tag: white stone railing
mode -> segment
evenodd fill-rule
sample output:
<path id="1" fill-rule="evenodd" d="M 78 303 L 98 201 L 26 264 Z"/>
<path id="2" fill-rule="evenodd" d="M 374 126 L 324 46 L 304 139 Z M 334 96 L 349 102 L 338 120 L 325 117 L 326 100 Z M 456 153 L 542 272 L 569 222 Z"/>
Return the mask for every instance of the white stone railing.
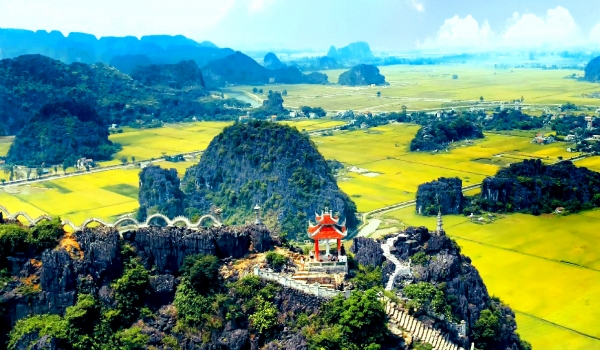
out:
<path id="1" fill-rule="evenodd" d="M 449 340 L 449 334 L 445 335 L 438 330 L 430 327 L 414 317 L 408 314 L 407 310 L 399 306 L 388 298 L 384 296 L 381 298 L 385 305 L 385 310 L 390 319 L 400 328 L 411 334 L 413 340 L 417 340 L 431 345 L 434 350 L 463 350 L 465 349 L 455 344 Z M 460 324 L 464 328 L 464 332 L 459 332 L 461 336 L 464 336 L 466 332 L 466 325 L 464 322 Z"/>
<path id="2" fill-rule="evenodd" d="M 85 220 L 79 227 L 67 219 L 61 222 L 63 226 L 69 226 L 76 231 L 84 229 L 94 222 L 106 227 L 116 228 L 120 230 L 125 230 L 131 228 L 145 228 L 150 226 L 152 220 L 157 219 L 162 219 L 166 223 L 167 227 L 173 227 L 177 224 L 183 224 L 187 229 L 197 230 L 203 227 L 202 224 L 204 221 L 209 219 L 213 221 L 214 225 L 218 227 L 222 226 L 221 221 L 211 214 L 207 214 L 199 218 L 196 223 L 192 223 L 188 218 L 181 216 L 176 217 L 172 220 L 162 214 L 157 213 L 149 216 L 145 221 L 140 223 L 134 218 L 129 216 L 121 217 L 113 223 L 110 223 L 98 218 L 92 218 Z M 21 211 L 11 214 L 4 206 L 0 205 L 0 212 L 6 214 L 6 218 L 10 220 L 18 220 L 19 217 L 23 217 L 28 221 L 30 226 L 34 226 L 43 221 L 51 221 L 52 217 L 45 214 L 33 219 L 28 213 Z"/>
<path id="3" fill-rule="evenodd" d="M 289 276 L 284 275 L 277 273 L 268 271 L 255 266 L 254 269 L 254 275 L 255 275 L 262 279 L 272 281 L 286 287 L 298 290 L 306 294 L 313 295 L 327 299 L 333 298 L 338 295 L 343 294 L 346 298 L 350 296 L 350 290 L 341 291 L 319 285 L 319 283 L 309 284 L 295 280 Z"/>

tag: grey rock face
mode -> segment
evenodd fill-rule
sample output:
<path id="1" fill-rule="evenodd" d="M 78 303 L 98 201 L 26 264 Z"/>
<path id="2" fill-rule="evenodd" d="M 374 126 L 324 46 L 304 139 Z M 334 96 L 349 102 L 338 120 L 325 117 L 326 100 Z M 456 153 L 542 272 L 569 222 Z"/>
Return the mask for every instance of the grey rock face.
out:
<path id="1" fill-rule="evenodd" d="M 383 262 L 384 258 L 380 243 L 372 239 L 367 238 L 363 237 L 359 237 L 354 239 L 353 244 L 351 247 L 351 252 L 355 254 L 355 258 L 356 262 L 362 265 L 367 265 L 380 266 Z"/>
<path id="2" fill-rule="evenodd" d="M 433 213 L 427 213 L 427 208 L 435 207 L 434 211 L 436 215 L 439 207 L 443 215 L 450 214 L 460 214 L 462 210 L 463 195 L 462 192 L 462 180 L 458 178 L 439 178 L 438 180 L 421 184 L 418 188 L 416 198 L 416 209 L 418 213 L 423 215 L 428 214 L 435 214 Z"/>
<path id="3" fill-rule="evenodd" d="M 143 257 L 147 267 L 156 266 L 158 273 L 163 274 L 173 274 L 178 271 L 186 256 L 197 254 L 211 254 L 223 258 L 229 257 L 240 258 L 249 252 L 251 245 L 256 252 L 266 251 L 272 246 L 272 242 L 269 231 L 265 226 L 255 225 L 240 227 L 230 227 L 210 228 L 197 231 L 177 227 L 167 228 L 155 227 L 143 228 L 127 235 L 126 239 L 136 247 Z"/>

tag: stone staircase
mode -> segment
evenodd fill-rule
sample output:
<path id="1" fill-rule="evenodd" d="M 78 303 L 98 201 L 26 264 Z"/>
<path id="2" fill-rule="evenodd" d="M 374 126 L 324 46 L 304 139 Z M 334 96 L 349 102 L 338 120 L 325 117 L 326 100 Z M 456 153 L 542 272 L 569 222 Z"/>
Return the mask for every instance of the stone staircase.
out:
<path id="1" fill-rule="evenodd" d="M 410 334 L 413 340 L 417 340 L 431 345 L 434 350 L 464 350 L 463 348 L 451 342 L 448 335 L 444 335 L 438 330 L 432 328 L 408 314 L 407 310 L 396 304 L 387 297 L 382 295 L 381 300 L 384 304 L 385 311 L 392 323 L 398 328 Z M 325 287 L 317 283 L 310 285 L 303 281 L 279 274 L 261 269 L 257 266 L 254 266 L 254 274 L 260 278 L 278 283 L 285 287 L 295 289 L 305 293 L 328 299 L 330 299 L 342 293 L 347 299 L 350 295 L 350 290 L 341 291 Z"/>
<path id="2" fill-rule="evenodd" d="M 465 350 L 463 348 L 449 340 L 449 336 L 443 334 L 438 330 L 432 328 L 408 314 L 406 310 L 397 305 L 384 295 L 383 300 L 386 312 L 389 317 L 391 322 L 401 329 L 409 333 L 413 339 L 413 341 L 417 340 L 431 345 L 434 350 Z"/>
<path id="3" fill-rule="evenodd" d="M 387 260 L 395 265 L 395 269 L 388 281 L 384 289 L 390 291 L 393 289 L 395 279 L 399 275 L 411 275 L 410 261 L 407 263 L 402 262 L 391 253 L 391 249 L 394 245 L 395 241 L 401 236 L 399 235 L 386 239 L 381 246 L 383 253 Z"/>

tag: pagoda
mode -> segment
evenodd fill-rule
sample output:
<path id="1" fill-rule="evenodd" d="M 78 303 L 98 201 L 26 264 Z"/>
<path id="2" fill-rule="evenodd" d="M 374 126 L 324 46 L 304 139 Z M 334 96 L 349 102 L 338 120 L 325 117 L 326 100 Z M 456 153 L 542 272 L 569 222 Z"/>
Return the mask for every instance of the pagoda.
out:
<path id="1" fill-rule="evenodd" d="M 347 236 L 347 230 L 345 224 L 345 220 L 343 223 L 339 223 L 339 217 L 333 215 L 331 211 L 325 208 L 325 212 L 322 212 L 321 215 L 315 213 L 316 223 L 314 226 L 309 220 L 308 235 L 315 243 L 315 261 L 319 262 L 319 241 L 324 239 L 327 248 L 326 255 L 329 256 L 329 240 L 333 239 L 337 240 L 338 259 L 341 254 L 341 240 Z"/>

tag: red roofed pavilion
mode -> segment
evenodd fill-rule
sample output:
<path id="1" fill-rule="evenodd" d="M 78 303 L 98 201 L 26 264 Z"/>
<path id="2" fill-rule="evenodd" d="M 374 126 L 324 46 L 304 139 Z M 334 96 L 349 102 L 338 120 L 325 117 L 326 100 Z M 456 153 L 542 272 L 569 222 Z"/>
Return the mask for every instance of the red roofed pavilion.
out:
<path id="1" fill-rule="evenodd" d="M 315 257 L 316 261 L 319 261 L 319 240 L 327 240 L 327 249 L 326 253 L 329 254 L 329 240 L 336 239 L 337 243 L 338 257 L 340 256 L 341 246 L 341 239 L 345 238 L 347 234 L 347 230 L 345 224 L 345 222 L 340 224 L 338 217 L 333 215 L 332 211 L 328 211 L 326 207 L 325 212 L 323 212 L 319 215 L 315 213 L 316 223 L 314 226 L 309 220 L 308 236 L 315 241 Z"/>

